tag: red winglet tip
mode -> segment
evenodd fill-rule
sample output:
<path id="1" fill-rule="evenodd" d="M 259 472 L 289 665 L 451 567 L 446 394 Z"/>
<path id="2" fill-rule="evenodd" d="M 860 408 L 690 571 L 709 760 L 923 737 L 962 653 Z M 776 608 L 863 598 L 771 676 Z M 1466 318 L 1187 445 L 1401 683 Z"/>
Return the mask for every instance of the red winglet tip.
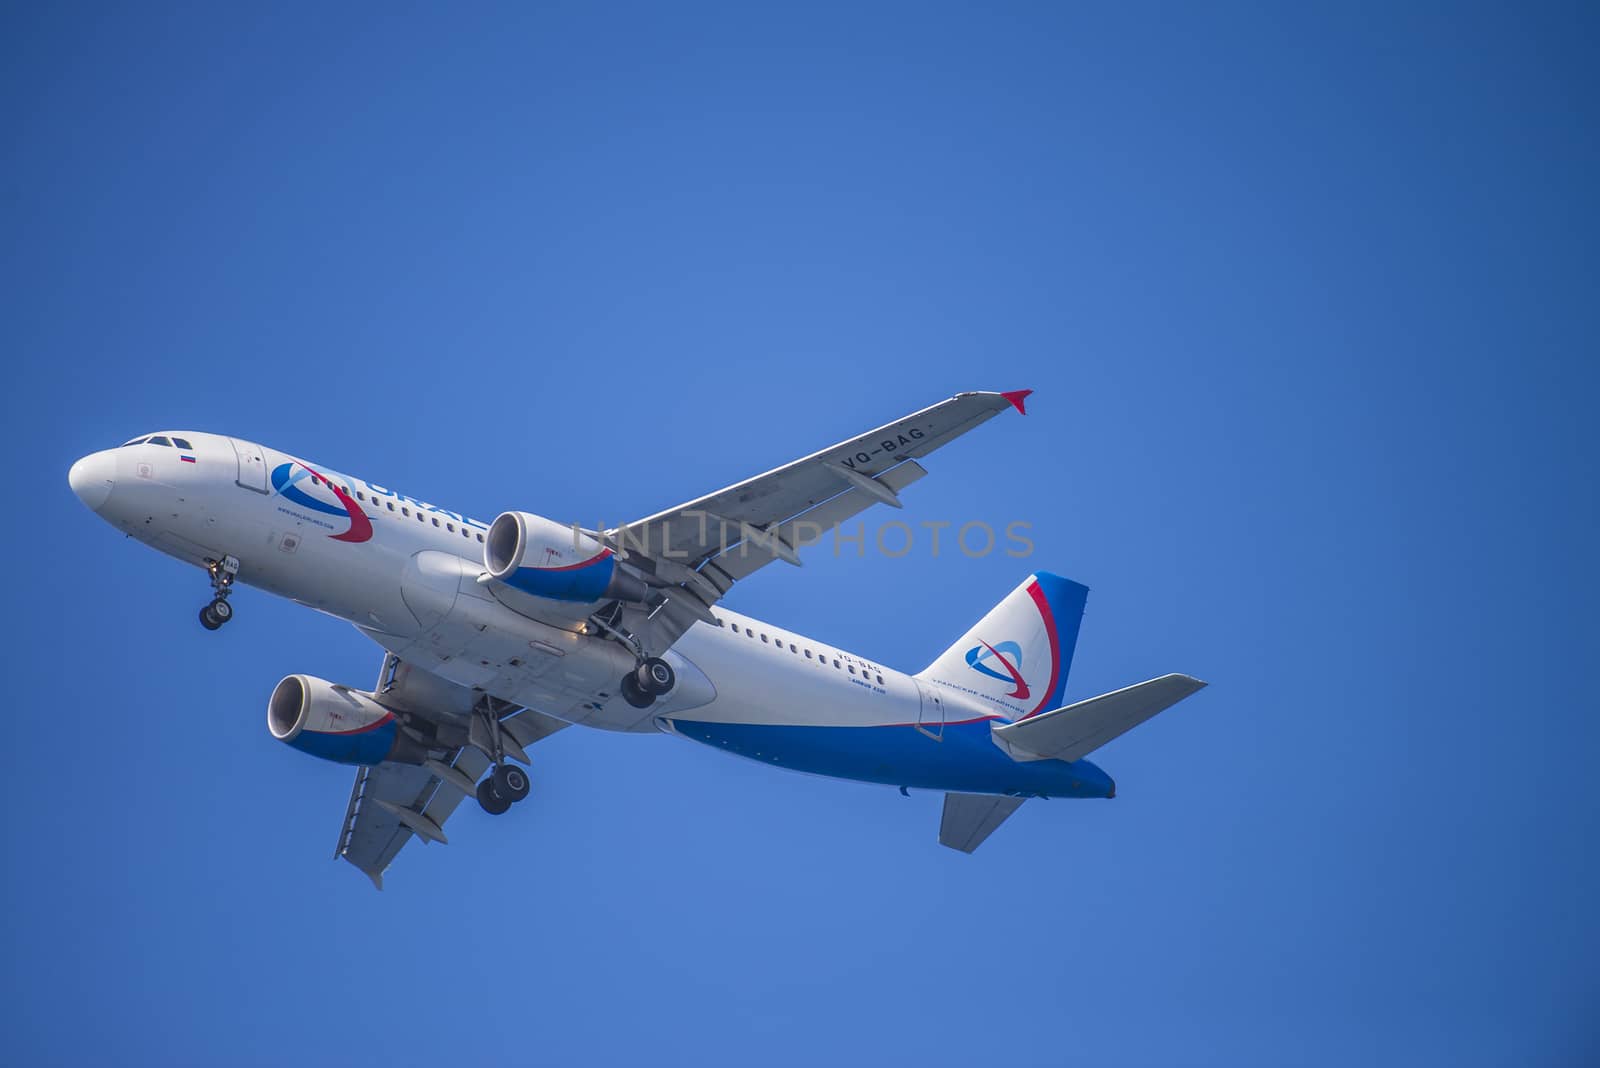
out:
<path id="1" fill-rule="evenodd" d="M 1030 389 L 1011 391 L 1002 391 L 1001 395 L 1021 414 L 1026 415 L 1024 400 L 1034 392 Z"/>

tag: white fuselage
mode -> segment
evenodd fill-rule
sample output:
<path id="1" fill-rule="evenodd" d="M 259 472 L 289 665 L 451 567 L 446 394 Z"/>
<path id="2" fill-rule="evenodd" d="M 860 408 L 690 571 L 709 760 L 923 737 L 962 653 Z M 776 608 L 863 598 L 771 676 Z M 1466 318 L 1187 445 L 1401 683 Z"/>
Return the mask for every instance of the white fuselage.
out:
<path id="1" fill-rule="evenodd" d="M 1024 683 L 1004 677 L 969 651 L 956 681 L 929 670 L 916 677 L 716 605 L 710 622 L 695 622 L 663 655 L 677 676 L 671 690 L 642 709 L 628 702 L 619 683 L 637 666 L 634 652 L 601 633 L 590 615 L 601 605 L 522 598 L 509 607 L 485 564 L 486 524 L 247 441 L 197 432 L 168 432 L 86 456 L 73 466 L 68 480 L 82 501 L 109 522 L 151 546 L 197 566 L 237 560 L 237 580 L 350 622 L 411 667 L 454 684 L 569 722 L 616 731 L 666 731 L 768 764 L 829 776 L 905 787 L 1024 796 L 1113 796 L 1111 779 L 1087 761 L 1013 760 L 993 740 L 991 726 L 1019 715 L 1007 691 Z M 1049 611 L 1028 601 L 1031 581 L 1012 595 L 1029 602 L 1023 613 L 1049 633 L 1049 656 L 1030 652 L 1038 694 L 1055 695 L 1056 631 Z"/>

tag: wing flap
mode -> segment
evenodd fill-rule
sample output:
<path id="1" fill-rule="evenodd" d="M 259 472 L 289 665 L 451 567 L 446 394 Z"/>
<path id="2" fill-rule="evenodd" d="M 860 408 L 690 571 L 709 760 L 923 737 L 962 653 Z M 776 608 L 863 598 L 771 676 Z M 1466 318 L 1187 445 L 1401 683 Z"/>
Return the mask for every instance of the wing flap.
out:
<path id="1" fill-rule="evenodd" d="M 369 877 L 380 890 L 383 871 L 414 833 L 379 802 L 413 808 L 424 804 L 436 779 L 425 768 L 408 765 L 386 764 L 358 769 L 335 857 L 346 859 Z"/>
<path id="2" fill-rule="evenodd" d="M 1071 761 L 1077 760 L 1206 686 L 1205 682 L 1183 674 L 1171 674 L 995 728 L 991 733 L 995 743 L 1016 761 L 1052 759 Z"/>

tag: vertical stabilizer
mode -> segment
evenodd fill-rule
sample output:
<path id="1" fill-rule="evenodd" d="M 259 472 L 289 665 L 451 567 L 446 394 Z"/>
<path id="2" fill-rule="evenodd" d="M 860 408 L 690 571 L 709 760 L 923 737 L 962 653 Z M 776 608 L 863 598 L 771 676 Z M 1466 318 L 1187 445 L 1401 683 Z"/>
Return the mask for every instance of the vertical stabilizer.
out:
<path id="1" fill-rule="evenodd" d="M 1087 598 L 1088 587 L 1050 573 L 1040 571 L 1030 576 L 918 676 L 972 696 L 1012 721 L 1060 707 Z"/>

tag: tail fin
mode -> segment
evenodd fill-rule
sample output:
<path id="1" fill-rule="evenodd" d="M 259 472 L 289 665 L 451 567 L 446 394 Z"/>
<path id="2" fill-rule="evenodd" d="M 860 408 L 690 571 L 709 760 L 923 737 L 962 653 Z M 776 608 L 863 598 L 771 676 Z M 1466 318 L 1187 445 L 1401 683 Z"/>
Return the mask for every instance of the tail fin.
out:
<path id="1" fill-rule="evenodd" d="M 1046 572 L 1036 572 L 1023 582 L 918 676 L 950 687 L 974 697 L 1012 721 L 1060 707 L 1088 594 L 1086 586 Z"/>

